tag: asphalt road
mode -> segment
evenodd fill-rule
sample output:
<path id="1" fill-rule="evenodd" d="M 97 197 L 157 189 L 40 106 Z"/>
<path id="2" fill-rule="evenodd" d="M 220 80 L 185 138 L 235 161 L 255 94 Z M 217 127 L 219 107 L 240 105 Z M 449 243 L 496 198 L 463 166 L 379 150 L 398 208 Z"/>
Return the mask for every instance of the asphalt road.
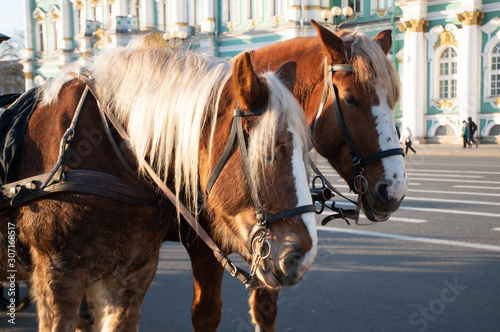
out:
<path id="1" fill-rule="evenodd" d="M 319 251 L 314 265 L 299 285 L 281 290 L 276 331 L 500 331 L 500 156 L 435 155 L 423 153 L 405 157 L 410 185 L 410 190 L 401 208 L 387 222 L 369 226 L 347 225 L 340 220 L 319 228 Z M 192 281 L 189 257 L 178 243 L 167 243 L 162 247 L 161 259 L 156 276 L 143 303 L 140 331 L 191 331 L 190 306 L 192 296 Z M 222 322 L 219 331 L 253 331 L 248 312 L 248 293 L 239 281 L 226 274 L 224 278 Z M 3 312 L 0 317 L 0 330 L 5 331 L 33 331 L 36 327 L 36 317 L 33 306 L 16 315 L 16 326 L 9 325 Z M 343 192 L 347 192 L 347 185 L 327 167 L 321 167 L 327 177 Z"/>

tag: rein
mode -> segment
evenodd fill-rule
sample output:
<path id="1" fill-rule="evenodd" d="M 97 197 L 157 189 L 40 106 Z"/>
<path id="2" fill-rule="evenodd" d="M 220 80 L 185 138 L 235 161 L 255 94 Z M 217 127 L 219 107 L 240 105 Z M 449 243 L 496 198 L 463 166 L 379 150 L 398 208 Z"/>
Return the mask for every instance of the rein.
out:
<path id="1" fill-rule="evenodd" d="M 352 157 L 353 168 L 350 174 L 348 182 L 349 186 L 358 197 L 356 205 L 356 209 L 354 217 L 356 224 L 359 224 L 359 217 L 362 201 L 362 197 L 366 192 L 368 188 L 368 183 L 366 179 L 363 175 L 365 166 L 370 163 L 384 158 L 396 155 L 404 155 L 404 148 L 395 148 L 382 151 L 366 157 L 361 156 L 348 130 L 343 118 L 341 108 L 339 102 L 338 91 L 337 87 L 333 84 L 333 74 L 339 71 L 354 72 L 353 66 L 345 64 L 326 65 L 326 74 L 325 83 L 321 100 L 317 113 L 312 126 L 312 136 L 314 134 L 317 124 L 325 106 L 329 93 L 331 93 L 334 105 L 336 117 L 340 128 L 349 148 L 349 151 Z M 335 208 L 343 219 L 347 221 L 345 217 L 342 209 Z M 333 218 L 326 218 L 322 223 L 323 225 Z M 337 192 L 330 183 L 329 188 Z M 316 172 L 320 171 L 315 169 Z M 345 198 L 342 194 L 341 196 Z M 354 203 L 351 199 L 350 201 Z"/>
<path id="2" fill-rule="evenodd" d="M 259 116 L 264 113 L 265 109 L 258 109 L 251 111 L 241 111 L 236 104 L 233 115 L 233 120 L 229 138 L 225 149 L 220 159 L 210 177 L 206 187 L 207 196 L 209 196 L 212 189 L 230 155 L 235 142 L 238 144 L 248 185 L 250 189 L 252 199 L 256 212 L 257 223 L 253 226 L 248 235 L 247 246 L 248 250 L 255 255 L 251 267 L 251 275 L 252 277 L 261 259 L 268 258 L 272 247 L 266 237 L 269 233 L 269 227 L 271 223 L 297 215 L 312 212 L 316 212 L 314 205 L 307 205 L 294 208 L 272 214 L 269 214 L 264 210 L 262 202 L 256 190 L 250 174 L 248 154 L 245 139 L 243 132 L 242 117 Z M 247 290 L 253 287 L 247 284 Z"/>
<path id="3" fill-rule="evenodd" d="M 162 192 L 176 208 L 202 240 L 211 248 L 216 258 L 221 264 L 232 276 L 237 278 L 245 284 L 247 289 L 253 289 L 256 283 L 253 277 L 260 260 L 268 257 L 271 249 L 270 243 L 265 237 L 269 232 L 269 225 L 276 221 L 296 215 L 315 211 L 314 205 L 303 206 L 268 215 L 262 206 L 260 198 L 254 194 L 254 185 L 249 174 L 248 157 L 241 118 L 247 116 L 261 115 L 264 110 L 258 110 L 254 112 L 244 112 L 235 107 L 233 118 L 233 122 L 229 140 L 225 150 L 210 179 L 207 188 L 207 194 L 209 194 L 222 169 L 227 161 L 237 136 L 248 185 L 252 194 L 252 199 L 256 209 L 257 223 L 250 232 L 247 246 L 250 252 L 255 254 L 249 273 L 234 265 L 205 231 L 191 213 L 158 176 L 148 163 L 145 163 L 145 168 L 151 178 Z M 79 74 L 71 73 L 70 75 L 76 78 L 90 90 L 96 100 L 101 117 L 104 123 L 108 119 L 126 144 L 131 147 L 130 137 L 106 104 L 102 103 L 88 70 L 84 70 Z M 261 234 L 253 238 L 260 230 Z"/>

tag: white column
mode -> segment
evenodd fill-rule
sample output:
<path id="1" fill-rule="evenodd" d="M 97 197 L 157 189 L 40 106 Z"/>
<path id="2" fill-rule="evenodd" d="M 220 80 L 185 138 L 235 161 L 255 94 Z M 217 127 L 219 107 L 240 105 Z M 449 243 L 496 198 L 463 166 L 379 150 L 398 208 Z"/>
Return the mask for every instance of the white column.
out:
<path id="1" fill-rule="evenodd" d="M 23 57 L 23 72 L 25 79 L 25 89 L 26 91 L 30 89 L 34 86 L 33 77 L 34 79 L 34 51 L 35 46 L 34 39 L 34 35 L 35 31 L 33 22 L 34 22 L 32 15 L 33 9 L 31 6 L 31 0 L 24 0 L 25 26 L 24 52 Z"/>
<path id="2" fill-rule="evenodd" d="M 471 116 L 474 122 L 479 123 L 478 115 L 480 111 L 481 61 L 480 52 L 481 54 L 481 35 L 480 26 L 485 13 L 478 11 L 466 12 L 457 15 L 459 20 L 462 24 L 460 44 L 466 46 L 460 48 L 461 57 L 458 70 L 460 79 L 458 84 L 458 91 L 460 111 L 460 120 L 464 120 Z"/>
<path id="3" fill-rule="evenodd" d="M 426 112 L 426 60 L 425 62 L 426 46 L 424 32 L 429 23 L 425 20 L 421 19 L 419 20 L 411 20 L 404 22 L 402 27 L 405 31 L 403 70 L 403 121 L 403 128 L 409 127 L 416 138 L 422 138 L 426 136 L 425 129 L 424 116 Z"/>
<path id="4" fill-rule="evenodd" d="M 173 2 L 173 21 L 174 31 L 183 31 L 187 33 L 188 33 L 188 16 L 187 5 L 186 1 L 180 1 L 178 0 Z"/>
<path id="5" fill-rule="evenodd" d="M 166 29 L 165 18 L 164 4 L 164 0 L 156 0 L 156 5 L 158 16 L 158 24 L 157 29 L 163 31 L 167 30 Z"/>
<path id="6" fill-rule="evenodd" d="M 152 30 L 156 29 L 155 11 L 154 8 L 155 7 L 154 0 L 144 0 L 143 5 L 144 3 L 144 13 L 143 18 L 144 16 L 143 29 L 146 30 Z"/>
<path id="7" fill-rule="evenodd" d="M 215 25 L 214 4 L 214 0 L 205 0 L 207 1 L 203 1 L 202 6 L 203 7 L 198 10 L 201 10 L 202 15 L 201 32 L 204 33 L 213 33 L 215 30 Z"/>
<path id="8" fill-rule="evenodd" d="M 301 0 L 290 0 L 289 3 L 287 10 L 286 17 L 289 20 L 298 22 L 301 18 Z"/>
<path id="9" fill-rule="evenodd" d="M 72 20 L 72 14 L 70 2 L 69 0 L 61 0 L 61 8 L 60 6 L 62 29 L 62 41 L 61 50 L 62 48 L 61 62 L 65 65 L 71 62 L 71 55 L 73 48 Z"/>
<path id="10" fill-rule="evenodd" d="M 129 14 L 128 11 L 127 4 L 127 0 L 116 0 L 118 3 L 117 9 L 118 11 L 116 14 L 116 16 L 126 16 Z"/>

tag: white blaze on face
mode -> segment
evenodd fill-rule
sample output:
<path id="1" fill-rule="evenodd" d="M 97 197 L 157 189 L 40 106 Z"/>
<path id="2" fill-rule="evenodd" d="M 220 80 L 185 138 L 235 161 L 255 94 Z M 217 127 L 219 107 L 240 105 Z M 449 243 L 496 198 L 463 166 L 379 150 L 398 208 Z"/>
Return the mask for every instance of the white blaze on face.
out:
<path id="1" fill-rule="evenodd" d="M 298 138 L 298 134 L 291 128 L 288 129 L 292 133 L 293 139 L 293 144 L 294 148 L 292 157 L 293 173 L 295 180 L 296 190 L 298 202 L 297 207 L 299 207 L 313 204 L 311 195 L 309 189 L 305 165 L 303 157 L 303 150 L 304 148 L 302 143 Z M 300 215 L 307 228 L 312 241 L 312 248 L 304 257 L 302 264 L 302 271 L 305 272 L 312 264 L 316 256 L 317 248 L 317 235 L 316 222 L 314 214 L 311 212 Z"/>
<path id="2" fill-rule="evenodd" d="M 381 151 L 397 148 L 401 148 L 397 135 L 393 118 L 393 112 L 387 102 L 388 92 L 379 83 L 375 85 L 376 93 L 380 101 L 379 105 L 372 107 L 372 114 L 375 119 L 376 129 L 379 136 L 379 143 Z M 389 156 L 391 157 L 382 158 L 381 160 L 385 175 L 386 181 L 390 184 L 387 188 L 389 196 L 399 200 L 401 200 L 408 190 L 408 182 L 403 157 L 400 155 Z"/>

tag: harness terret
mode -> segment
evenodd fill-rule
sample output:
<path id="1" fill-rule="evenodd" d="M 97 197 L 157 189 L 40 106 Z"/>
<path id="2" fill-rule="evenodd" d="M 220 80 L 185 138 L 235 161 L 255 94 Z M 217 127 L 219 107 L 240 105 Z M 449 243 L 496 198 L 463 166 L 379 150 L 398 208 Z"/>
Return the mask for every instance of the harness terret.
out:
<path id="1" fill-rule="evenodd" d="M 341 196 L 356 204 L 356 209 L 354 217 L 357 224 L 359 220 L 359 214 L 361 206 L 362 196 L 366 193 L 368 185 L 366 178 L 363 175 L 365 166 L 370 163 L 384 158 L 396 155 L 404 155 L 404 148 L 395 148 L 382 151 L 366 157 L 361 156 L 348 130 L 343 118 L 341 108 L 339 102 L 338 91 L 337 87 L 333 84 L 333 74 L 339 71 L 354 72 L 353 66 L 346 64 L 325 65 L 326 72 L 325 83 L 321 100 L 317 113 L 312 125 L 312 133 L 313 135 L 324 108 L 330 91 L 331 94 L 339 127 L 347 143 L 352 158 L 353 166 L 349 177 L 348 186 L 359 196 L 356 203 L 342 195 L 325 179 L 325 183 L 335 192 Z M 336 208 L 332 205 L 332 210 L 339 212 L 339 215 L 325 218 L 322 223 L 323 225 L 336 217 L 341 217 L 346 220 L 344 210 Z M 317 174 L 321 174 L 316 168 L 315 170 Z"/>

